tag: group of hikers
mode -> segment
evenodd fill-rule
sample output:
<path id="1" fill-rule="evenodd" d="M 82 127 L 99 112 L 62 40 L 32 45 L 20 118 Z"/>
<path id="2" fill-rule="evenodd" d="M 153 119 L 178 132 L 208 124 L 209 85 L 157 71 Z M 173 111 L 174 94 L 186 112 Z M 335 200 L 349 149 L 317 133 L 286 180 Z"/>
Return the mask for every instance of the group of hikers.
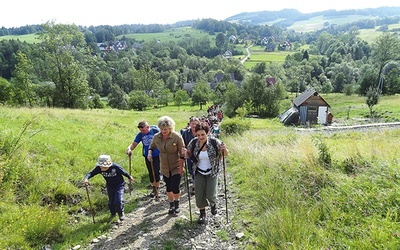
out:
<path id="1" fill-rule="evenodd" d="M 194 194 L 196 205 L 200 213 L 197 223 L 206 224 L 206 207 L 210 207 L 211 215 L 217 215 L 217 196 L 218 174 L 220 170 L 221 162 L 229 152 L 225 144 L 216 136 L 211 133 L 212 128 L 209 123 L 197 117 L 190 117 L 188 127 L 180 133 L 175 131 L 175 122 L 170 116 L 163 116 L 158 119 L 157 126 L 150 126 L 148 122 L 144 120 L 139 122 L 137 126 L 139 130 L 131 144 L 127 148 L 125 153 L 130 157 L 132 153 L 139 143 L 142 143 L 142 152 L 152 188 L 150 197 L 158 201 L 160 184 L 161 179 L 165 182 L 167 200 L 169 204 L 168 214 L 172 215 L 180 213 L 180 183 L 185 170 L 185 166 L 190 175 L 191 190 L 189 196 Z M 98 174 L 102 175 L 106 182 L 108 197 L 108 207 L 112 217 L 118 216 L 120 221 L 124 221 L 124 195 L 125 185 L 124 176 L 128 179 L 131 185 L 134 179 L 123 167 L 112 161 L 110 155 L 100 155 L 94 168 L 84 176 L 83 184 L 87 185 L 89 179 Z"/>

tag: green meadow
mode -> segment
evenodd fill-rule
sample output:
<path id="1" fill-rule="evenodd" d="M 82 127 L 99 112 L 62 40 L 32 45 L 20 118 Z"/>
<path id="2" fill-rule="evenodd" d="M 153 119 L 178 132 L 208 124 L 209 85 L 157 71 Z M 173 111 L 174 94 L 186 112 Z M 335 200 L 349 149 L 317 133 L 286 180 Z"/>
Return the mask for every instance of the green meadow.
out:
<path id="1" fill-rule="evenodd" d="M 245 232 L 245 238 L 238 243 L 241 249 L 398 249 L 399 244 L 400 202 L 399 194 L 400 128 L 339 132 L 306 131 L 284 126 L 276 119 L 256 119 L 244 118 L 251 128 L 242 134 L 225 135 L 222 125 L 222 138 L 230 150 L 230 155 L 227 159 L 227 171 L 234 185 L 227 187 L 236 203 L 229 202 L 235 214 L 231 216 L 232 224 L 221 237 L 233 237 L 238 232 Z M 74 246 L 87 244 L 90 240 L 111 229 L 108 220 L 107 197 L 102 191 L 105 182 L 100 176 L 90 180 L 90 193 L 95 213 L 96 223 L 92 223 L 85 189 L 81 183 L 84 174 L 93 168 L 99 154 L 106 153 L 127 169 L 128 161 L 125 150 L 137 132 L 136 124 L 144 118 L 154 125 L 160 116 L 169 115 L 176 121 L 176 130 L 184 127 L 191 115 L 201 116 L 206 111 L 187 105 L 179 107 L 172 105 L 161 109 L 152 109 L 142 112 L 106 109 L 100 110 L 82 110 L 0 107 L 0 196 L 0 226 L 2 230 L 0 237 L 0 249 L 39 249 L 48 244 L 54 249 L 69 249 Z M 331 106 L 335 121 L 366 120 L 369 112 L 363 97 L 330 94 L 322 96 Z M 126 194 L 126 212 L 133 212 L 137 205 L 135 197 L 147 192 L 147 176 L 140 150 L 135 150 L 132 159 L 132 174 L 135 179 L 133 195 Z M 383 97 L 375 108 L 377 113 L 392 121 L 399 121 L 399 96 Z M 289 107 L 293 94 L 288 94 L 282 105 L 282 111 Z M 178 236 L 181 227 L 175 227 Z M 351 106 L 349 119 L 347 108 Z"/>
<path id="2" fill-rule="evenodd" d="M 211 35 L 203 31 L 191 28 L 192 27 L 182 27 L 180 28 L 175 28 L 167 30 L 163 32 L 157 33 L 137 33 L 124 35 L 122 36 L 118 36 L 117 39 L 119 39 L 125 36 L 125 37 L 134 39 L 138 41 L 146 41 L 144 42 L 153 41 L 157 41 L 166 42 L 173 41 L 177 42 L 182 40 L 186 38 L 187 39 L 192 38 L 196 39 L 200 39 L 206 37 L 210 38 L 211 39 L 215 39 L 215 35 Z"/>
<path id="3" fill-rule="evenodd" d="M 19 40 L 23 42 L 31 43 L 35 43 L 40 42 L 36 37 L 36 34 L 27 34 L 25 35 L 14 35 L 0 36 L 0 40 Z"/>

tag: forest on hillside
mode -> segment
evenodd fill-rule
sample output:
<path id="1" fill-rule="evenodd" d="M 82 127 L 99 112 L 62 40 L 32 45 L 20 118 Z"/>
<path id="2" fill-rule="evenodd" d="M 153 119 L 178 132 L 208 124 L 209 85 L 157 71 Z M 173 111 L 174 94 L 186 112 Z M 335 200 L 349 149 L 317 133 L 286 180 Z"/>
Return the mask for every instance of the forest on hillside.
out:
<path id="1" fill-rule="evenodd" d="M 0 103 L 4 105 L 76 108 L 104 108 L 104 101 L 110 108 L 142 110 L 156 105 L 161 106 L 173 102 L 178 105 L 188 101 L 195 105 L 211 102 L 222 105 L 227 116 L 234 116 L 237 109 L 241 107 L 252 113 L 256 113 L 263 117 L 276 117 L 279 113 L 279 100 L 285 97 L 285 92 L 301 92 L 311 87 L 322 93 L 340 93 L 365 95 L 370 91 L 376 91 L 382 94 L 389 95 L 400 93 L 400 73 L 399 56 L 400 42 L 397 31 L 387 30 L 371 44 L 358 37 L 361 21 L 352 24 L 328 26 L 315 32 L 301 33 L 276 26 L 238 24 L 210 19 L 205 19 L 192 22 L 192 27 L 207 32 L 211 36 L 197 39 L 186 35 L 176 42 L 163 43 L 156 40 L 149 42 L 138 41 L 122 36 L 134 32 L 168 32 L 168 25 L 139 25 L 84 27 L 49 22 L 32 28 L 41 42 L 31 44 L 14 39 L 0 41 Z M 242 54 L 245 48 L 251 45 L 260 45 L 273 51 L 282 49 L 296 52 L 287 56 L 283 64 L 261 62 L 248 71 L 235 56 Z M 395 18 L 378 19 L 373 24 L 367 19 L 363 25 L 371 25 L 375 28 L 376 23 L 395 22 Z M 276 78 L 276 85 L 266 86 L 266 78 Z M 227 51 L 231 52 L 233 57 L 224 56 Z"/>

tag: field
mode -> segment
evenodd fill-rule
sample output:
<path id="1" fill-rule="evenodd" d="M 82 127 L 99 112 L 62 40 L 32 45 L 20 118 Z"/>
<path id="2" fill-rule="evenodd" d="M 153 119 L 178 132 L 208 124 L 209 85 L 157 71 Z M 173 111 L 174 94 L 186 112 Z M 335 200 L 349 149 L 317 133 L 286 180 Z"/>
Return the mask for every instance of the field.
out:
<path id="1" fill-rule="evenodd" d="M 210 35 L 207 33 L 203 31 L 197 30 L 190 27 L 184 27 L 180 28 L 175 28 L 165 31 L 161 33 L 141 33 L 129 34 L 121 36 L 118 36 L 117 39 L 119 39 L 123 37 L 124 36 L 128 38 L 133 38 L 137 40 L 138 41 L 146 41 L 144 42 L 153 41 L 158 41 L 165 42 L 174 41 L 176 42 L 186 38 L 193 38 L 200 39 L 204 37 L 207 37 L 211 39 L 215 39 L 215 35 Z"/>
<path id="2" fill-rule="evenodd" d="M 375 17 L 371 17 L 359 15 L 352 15 L 348 16 L 339 18 L 327 18 L 323 16 L 318 16 L 311 18 L 307 20 L 301 21 L 296 22 L 287 29 L 292 29 L 296 31 L 297 32 L 304 32 L 315 31 L 324 28 L 324 24 L 325 22 L 329 24 L 330 25 L 334 24 L 338 25 L 342 25 L 348 23 L 354 22 L 363 19 L 371 19 Z"/>
<path id="3" fill-rule="evenodd" d="M 400 129 L 322 133 L 298 132 L 295 128 L 282 126 L 276 119 L 247 119 L 251 128 L 242 135 L 226 135 L 222 133 L 222 138 L 230 150 L 228 173 L 232 175 L 238 201 L 231 234 L 242 230 L 246 235 L 243 244 L 256 249 L 348 249 L 393 249 L 400 244 L 398 226 L 400 215 L 398 209 L 400 205 L 398 180 L 400 147 Z M 0 239 L 0 248 L 21 249 L 37 249 L 48 243 L 55 249 L 66 249 L 79 244 L 85 244 L 94 237 L 102 234 L 111 228 L 107 221 L 106 196 L 102 193 L 103 181 L 100 177 L 91 180 L 91 193 L 97 221 L 94 225 L 87 213 L 89 206 L 84 189 L 81 185 L 82 176 L 93 167 L 98 155 L 105 152 L 113 156 L 113 160 L 126 167 L 128 161 L 124 152 L 137 130 L 135 126 L 141 119 L 146 119 L 153 125 L 161 115 L 169 115 L 177 121 L 176 130 L 184 127 L 190 115 L 204 115 L 204 110 L 186 105 L 179 108 L 172 105 L 161 109 L 153 109 L 143 112 L 112 110 L 79 110 L 0 107 L 2 118 L 0 122 L 0 180 L 1 200 L 0 226 L 3 230 Z M 363 97 L 330 94 L 322 96 L 331 106 L 335 121 L 350 123 L 361 120 L 365 121 L 369 112 Z M 383 97 L 376 107 L 377 113 L 392 121 L 400 121 L 400 96 Z M 147 174 L 141 166 L 143 161 L 140 150 L 134 150 L 132 175 L 136 178 L 135 191 L 139 193 L 147 192 Z M 127 213 L 133 211 L 137 204 L 132 196 L 127 196 Z M 282 105 L 282 111 L 289 107 L 293 94 L 289 94 Z"/>
<path id="4" fill-rule="evenodd" d="M 14 35 L 0 36 L 0 40 L 17 40 L 17 39 L 23 42 L 32 43 L 36 43 L 39 41 L 36 38 L 36 34 L 29 34 L 25 35 Z"/>

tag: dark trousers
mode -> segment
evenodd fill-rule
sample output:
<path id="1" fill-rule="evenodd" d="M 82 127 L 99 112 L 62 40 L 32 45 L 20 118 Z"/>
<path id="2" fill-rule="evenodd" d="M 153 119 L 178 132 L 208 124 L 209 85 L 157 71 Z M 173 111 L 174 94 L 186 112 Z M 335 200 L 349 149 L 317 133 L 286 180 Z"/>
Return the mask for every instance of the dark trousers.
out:
<path id="1" fill-rule="evenodd" d="M 154 172 L 155 182 L 159 182 L 160 180 L 160 160 L 159 156 L 155 156 L 152 158 L 153 162 Z M 145 161 L 149 175 L 150 182 L 152 183 L 154 182 L 153 177 L 153 172 L 151 164 L 151 163 L 145 156 Z"/>
<path id="2" fill-rule="evenodd" d="M 166 184 L 166 190 L 167 192 L 171 192 L 175 194 L 181 193 L 180 192 L 180 187 L 181 175 L 179 174 L 174 174 L 176 175 L 172 175 L 169 177 L 164 176 L 164 180 Z"/>
<path id="3" fill-rule="evenodd" d="M 107 191 L 109 200 L 108 202 L 108 206 L 111 214 L 113 214 L 113 215 L 117 213 L 119 214 L 123 212 L 124 210 L 124 183 L 120 184 L 122 185 L 114 186 L 107 186 Z"/>

